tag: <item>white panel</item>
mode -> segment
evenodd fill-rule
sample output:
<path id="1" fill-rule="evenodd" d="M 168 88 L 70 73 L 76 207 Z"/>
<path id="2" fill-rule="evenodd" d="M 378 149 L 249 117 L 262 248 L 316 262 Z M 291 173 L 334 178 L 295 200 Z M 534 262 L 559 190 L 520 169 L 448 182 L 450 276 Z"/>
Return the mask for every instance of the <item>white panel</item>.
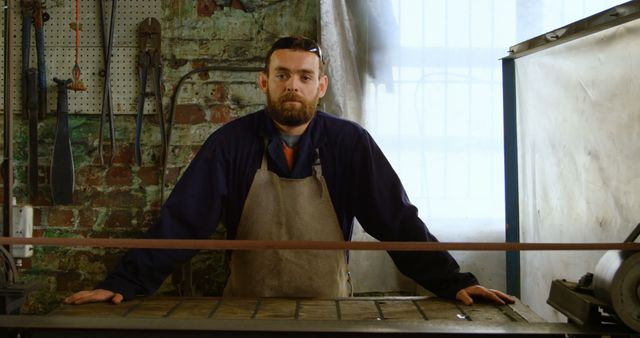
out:
<path id="1" fill-rule="evenodd" d="M 518 110 L 518 135 L 521 241 L 526 242 L 621 242 L 640 220 L 640 107 L 638 99 L 640 91 L 640 42 L 640 19 L 608 30 L 515 60 Z M 551 281 L 557 279 L 577 280 L 587 272 L 592 272 L 603 252 L 523 252 L 521 256 L 522 272 L 522 300 L 536 312 L 550 320 L 563 318 L 546 303 Z"/>

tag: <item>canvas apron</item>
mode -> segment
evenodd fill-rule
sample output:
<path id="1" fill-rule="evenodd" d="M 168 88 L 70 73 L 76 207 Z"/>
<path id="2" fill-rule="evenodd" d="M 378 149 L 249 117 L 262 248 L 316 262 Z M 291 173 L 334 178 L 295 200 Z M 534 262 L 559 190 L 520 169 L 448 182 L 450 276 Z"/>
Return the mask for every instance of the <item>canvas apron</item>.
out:
<path id="1" fill-rule="evenodd" d="M 237 232 L 236 239 L 269 240 L 301 240 L 340 241 L 344 240 L 319 163 L 314 164 L 312 176 L 301 179 L 282 178 L 267 169 L 267 152 L 265 148 L 260 169 L 256 173 L 243 209 Z M 328 298 L 347 297 L 351 295 L 345 252 L 338 250 L 270 250 L 250 251 L 236 250 L 231 253 L 229 264 L 230 274 L 223 296 L 244 297 L 313 297 Z"/>

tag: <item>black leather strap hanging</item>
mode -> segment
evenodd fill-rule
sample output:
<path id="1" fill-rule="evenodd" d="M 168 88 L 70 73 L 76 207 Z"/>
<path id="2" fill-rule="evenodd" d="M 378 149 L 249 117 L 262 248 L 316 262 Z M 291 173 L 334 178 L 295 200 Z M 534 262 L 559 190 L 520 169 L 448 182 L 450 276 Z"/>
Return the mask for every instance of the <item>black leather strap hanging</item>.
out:
<path id="1" fill-rule="evenodd" d="M 57 122 L 54 146 L 53 150 L 50 176 L 52 197 L 53 204 L 71 204 L 73 201 L 74 179 L 74 167 L 70 140 L 68 120 L 68 90 L 67 85 L 73 82 L 71 79 L 63 80 L 53 78 L 57 85 L 57 92 L 58 96 L 57 103 Z"/>

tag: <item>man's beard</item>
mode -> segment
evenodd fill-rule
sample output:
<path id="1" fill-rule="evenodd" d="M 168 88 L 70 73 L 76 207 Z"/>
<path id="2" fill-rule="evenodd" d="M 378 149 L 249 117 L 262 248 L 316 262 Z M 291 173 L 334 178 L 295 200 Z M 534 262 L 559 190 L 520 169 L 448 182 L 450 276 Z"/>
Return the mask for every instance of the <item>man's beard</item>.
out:
<path id="1" fill-rule="evenodd" d="M 271 94 L 267 90 L 267 113 L 274 121 L 282 125 L 294 127 L 302 125 L 310 121 L 315 114 L 319 98 L 318 95 L 310 101 L 306 101 L 303 97 L 298 95 L 294 92 L 287 92 L 277 99 L 272 98 Z M 300 106 L 287 106 L 287 102 L 295 101 L 300 103 Z"/>

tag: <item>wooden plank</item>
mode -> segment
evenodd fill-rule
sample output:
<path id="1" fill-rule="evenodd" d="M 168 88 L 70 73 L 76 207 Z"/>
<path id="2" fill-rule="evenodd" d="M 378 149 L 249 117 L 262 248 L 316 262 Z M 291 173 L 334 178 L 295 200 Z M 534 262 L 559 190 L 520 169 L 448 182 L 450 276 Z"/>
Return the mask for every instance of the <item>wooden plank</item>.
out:
<path id="1" fill-rule="evenodd" d="M 425 299 L 416 301 L 428 320 L 437 320 L 462 321 L 466 320 L 466 316 L 464 312 L 459 309 L 452 301 L 442 299 L 432 298 Z"/>
<path id="2" fill-rule="evenodd" d="M 217 310 L 212 314 L 211 319 L 251 319 L 255 311 L 257 303 L 257 299 L 245 299 L 223 298 Z"/>
<path id="3" fill-rule="evenodd" d="M 416 306 L 413 301 L 409 300 L 400 300 L 392 301 L 378 300 L 377 303 L 382 313 L 385 320 L 424 320 L 424 318 L 420 311 Z"/>
<path id="4" fill-rule="evenodd" d="M 57 316 L 80 317 L 123 317 L 133 308 L 140 304 L 140 300 L 132 300 L 117 305 L 109 302 L 93 303 L 78 305 L 64 305 L 48 314 L 48 316 Z"/>
<path id="5" fill-rule="evenodd" d="M 380 314 L 374 300 L 353 300 L 345 299 L 339 301 L 339 305 L 341 317 L 342 320 L 381 320 Z"/>
<path id="6" fill-rule="evenodd" d="M 259 307 L 254 317 L 256 319 L 277 319 L 294 320 L 296 313 L 296 308 L 297 304 L 295 299 L 262 299 Z"/>
<path id="7" fill-rule="evenodd" d="M 171 299 L 171 298 L 147 298 L 141 301 L 140 305 L 132 309 L 126 316 L 130 318 L 161 318 L 167 316 L 171 310 L 175 308 L 179 303 L 179 299 L 175 298 Z"/>
<path id="8" fill-rule="evenodd" d="M 193 319 L 208 318 L 212 312 L 218 304 L 220 300 L 212 298 L 197 299 L 186 299 L 179 304 L 177 308 L 176 308 L 169 314 L 168 318 L 185 319 Z"/>
<path id="9" fill-rule="evenodd" d="M 336 301 L 330 300 L 302 300 L 299 302 L 298 319 L 303 320 L 338 320 Z"/>

